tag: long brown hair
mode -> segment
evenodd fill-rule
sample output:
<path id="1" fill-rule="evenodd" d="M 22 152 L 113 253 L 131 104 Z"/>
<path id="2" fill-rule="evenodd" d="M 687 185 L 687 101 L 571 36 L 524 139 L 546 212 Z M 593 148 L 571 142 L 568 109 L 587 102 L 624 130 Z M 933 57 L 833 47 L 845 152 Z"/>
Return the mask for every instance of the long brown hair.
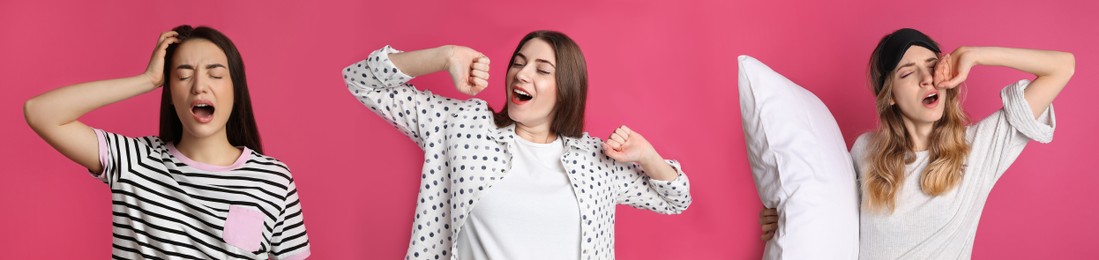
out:
<path id="1" fill-rule="evenodd" d="M 557 101 L 554 107 L 553 119 L 550 128 L 552 132 L 558 135 L 576 138 L 581 137 L 583 133 L 584 116 L 588 83 L 587 79 L 586 62 L 578 45 L 570 38 L 564 34 L 556 31 L 541 30 L 529 33 L 522 38 L 512 55 L 509 64 L 514 63 L 515 58 L 524 45 L 529 41 L 535 39 L 540 39 L 545 41 L 553 47 L 557 63 L 555 77 L 557 89 Z M 494 114 L 494 120 L 497 127 L 504 127 L 516 123 L 508 114 L 508 109 L 506 104 L 502 110 Z"/>
<path id="2" fill-rule="evenodd" d="M 230 39 L 220 32 L 214 29 L 202 26 L 193 28 L 187 24 L 173 28 L 178 34 L 179 43 L 169 45 L 166 51 L 163 74 L 164 82 L 161 101 L 159 138 L 166 142 L 178 144 L 182 137 L 182 124 L 172 105 L 170 76 L 172 60 L 175 52 L 182 43 L 192 39 L 203 39 L 208 40 L 220 48 L 226 56 L 231 79 L 233 86 L 234 100 L 231 114 L 225 126 L 229 143 L 234 146 L 243 146 L 262 154 L 263 150 L 259 133 L 254 117 L 245 75 L 245 70 L 242 57 Z"/>
<path id="3" fill-rule="evenodd" d="M 888 35 L 878 44 L 871 56 L 869 74 L 869 81 L 876 98 L 876 109 L 879 119 L 879 125 L 871 135 L 866 154 L 868 163 L 862 182 L 865 193 L 864 205 L 873 210 L 892 212 L 896 206 L 896 197 L 904 182 L 906 165 L 916 160 L 914 142 L 906 129 L 899 106 L 891 105 L 893 84 L 892 75 L 897 71 L 883 71 L 876 65 L 882 57 Z M 962 88 L 945 89 L 944 116 L 935 122 L 929 139 L 928 152 L 930 162 L 921 176 L 920 187 L 923 192 L 931 196 L 937 196 L 949 191 L 959 184 L 963 176 L 965 165 L 970 149 L 965 137 L 966 127 L 969 122 L 968 116 L 960 105 Z M 931 41 L 932 49 L 938 49 L 937 43 Z"/>

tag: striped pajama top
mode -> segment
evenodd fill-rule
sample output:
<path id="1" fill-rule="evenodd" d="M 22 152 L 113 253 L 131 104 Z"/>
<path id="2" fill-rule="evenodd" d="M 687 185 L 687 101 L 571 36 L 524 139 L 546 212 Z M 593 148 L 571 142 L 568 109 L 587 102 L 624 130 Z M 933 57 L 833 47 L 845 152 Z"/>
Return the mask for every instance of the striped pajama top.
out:
<path id="1" fill-rule="evenodd" d="M 153 136 L 133 138 L 96 129 L 103 172 L 92 174 L 109 185 L 112 195 L 113 259 L 303 259 L 311 253 L 295 184 L 287 166 L 278 160 L 243 147 L 242 155 L 231 166 L 214 166 L 193 161 L 182 154 L 172 146 Z"/>

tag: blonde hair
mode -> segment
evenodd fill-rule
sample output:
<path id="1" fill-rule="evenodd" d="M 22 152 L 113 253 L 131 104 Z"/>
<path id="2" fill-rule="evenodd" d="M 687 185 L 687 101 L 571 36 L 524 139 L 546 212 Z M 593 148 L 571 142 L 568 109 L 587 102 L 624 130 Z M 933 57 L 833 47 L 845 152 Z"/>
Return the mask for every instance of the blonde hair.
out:
<path id="1" fill-rule="evenodd" d="M 891 213 L 897 205 L 896 197 L 905 180 L 905 166 L 916 160 L 913 139 L 905 129 L 902 114 L 899 107 L 891 104 L 893 84 L 891 75 L 894 71 L 881 71 L 875 65 L 880 57 L 882 47 L 880 43 L 871 56 L 869 76 L 870 84 L 875 92 L 876 110 L 879 120 L 878 128 L 872 132 L 866 154 L 869 164 L 863 169 L 864 173 L 861 182 L 864 193 L 864 206 L 875 211 Z M 928 144 L 929 164 L 920 177 L 920 187 L 923 192 L 931 196 L 938 196 L 953 189 L 962 179 L 965 168 L 965 161 L 970 151 L 970 147 L 965 135 L 969 117 L 961 107 L 962 86 L 945 90 L 944 111 L 942 118 L 934 123 Z"/>

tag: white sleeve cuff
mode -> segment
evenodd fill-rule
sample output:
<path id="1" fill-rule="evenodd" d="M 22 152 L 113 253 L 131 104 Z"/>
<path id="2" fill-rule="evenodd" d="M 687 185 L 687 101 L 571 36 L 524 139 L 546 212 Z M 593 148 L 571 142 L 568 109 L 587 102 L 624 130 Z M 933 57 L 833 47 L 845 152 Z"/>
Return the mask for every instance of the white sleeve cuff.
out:
<path id="1" fill-rule="evenodd" d="M 1048 143 L 1052 141 L 1056 123 L 1054 111 L 1052 103 L 1036 120 L 1033 116 L 1033 111 L 1024 96 L 1024 90 L 1032 81 L 1023 79 L 1017 82 L 1004 88 L 1001 94 L 1005 112 L 1010 125 L 1025 136 L 1040 143 Z"/>

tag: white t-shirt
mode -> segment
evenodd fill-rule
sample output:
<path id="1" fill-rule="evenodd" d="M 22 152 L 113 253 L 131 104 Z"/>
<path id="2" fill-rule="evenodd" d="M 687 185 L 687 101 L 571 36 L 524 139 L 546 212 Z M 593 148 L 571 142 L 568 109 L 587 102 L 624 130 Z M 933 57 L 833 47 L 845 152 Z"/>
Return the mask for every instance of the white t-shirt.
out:
<path id="1" fill-rule="evenodd" d="M 565 172 L 561 158 L 566 151 L 561 138 L 547 144 L 532 143 L 521 138 L 514 138 L 510 147 L 514 152 L 511 171 L 501 181 L 484 192 L 484 196 L 473 208 L 463 230 L 458 234 L 456 255 L 461 259 L 578 259 L 581 240 L 580 214 L 577 200 Z"/>
<path id="2" fill-rule="evenodd" d="M 1023 91 L 1030 81 L 1022 80 L 1005 88 L 1002 93 L 1004 107 L 974 125 L 968 127 L 966 133 L 971 150 L 966 160 L 962 180 L 954 187 L 941 195 L 933 197 L 924 193 L 920 187 L 920 179 L 930 160 L 928 152 L 917 152 L 915 161 L 906 165 L 905 178 L 896 196 L 896 209 L 889 214 L 867 210 L 860 211 L 860 259 L 970 259 L 980 218 L 989 195 L 995 184 L 1020 154 L 1031 139 L 1045 144 L 1051 141 L 1055 127 L 1055 118 L 1052 104 L 1035 119 L 1028 103 L 1024 98 Z M 863 134 L 853 145 L 851 153 L 861 178 L 870 163 L 867 158 L 869 139 L 869 134 Z"/>

